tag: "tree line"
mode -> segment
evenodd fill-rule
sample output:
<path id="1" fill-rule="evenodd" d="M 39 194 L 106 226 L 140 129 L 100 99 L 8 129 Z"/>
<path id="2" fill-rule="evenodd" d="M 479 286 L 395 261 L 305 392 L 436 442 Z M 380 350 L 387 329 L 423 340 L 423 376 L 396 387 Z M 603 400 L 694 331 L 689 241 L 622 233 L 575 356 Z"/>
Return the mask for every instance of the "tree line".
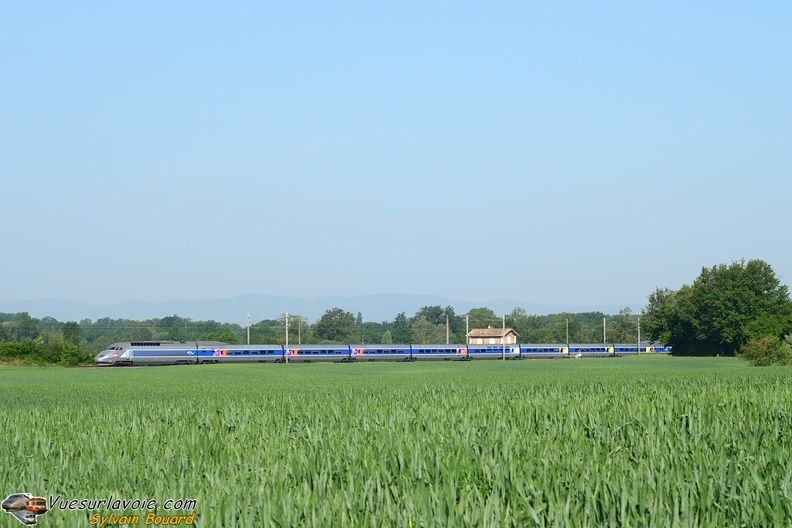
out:
<path id="1" fill-rule="evenodd" d="M 95 354 L 114 342 L 157 340 L 210 340 L 236 344 L 248 342 L 262 344 L 384 343 L 415 344 L 442 343 L 462 344 L 466 342 L 466 328 L 505 327 L 515 330 L 523 343 L 637 343 L 640 329 L 642 339 L 672 346 L 674 355 L 738 355 L 758 365 L 792 364 L 792 308 L 788 288 L 782 284 L 768 263 L 760 260 L 743 261 L 703 269 L 693 283 L 676 290 L 658 288 L 648 298 L 648 304 L 640 314 L 633 314 L 627 307 L 614 316 L 598 312 L 531 315 L 519 307 L 502 317 L 487 307 L 473 309 L 464 314 L 457 314 L 452 306 L 424 306 L 411 316 L 401 311 L 392 321 L 364 322 L 361 312 L 354 314 L 339 308 L 331 308 L 315 323 L 300 315 L 283 315 L 275 319 L 260 321 L 248 327 L 213 321 L 196 321 L 176 315 L 142 321 L 104 318 L 96 321 L 89 320 L 60 322 L 51 317 L 36 319 L 25 313 L 0 313 L 0 362 L 25 361 L 68 364 L 89 363 Z"/>
<path id="2" fill-rule="evenodd" d="M 466 328 L 499 327 L 504 325 L 515 330 L 521 342 L 544 343 L 561 343 L 566 342 L 591 343 L 603 341 L 603 324 L 608 342 L 637 342 L 637 316 L 626 308 L 616 315 L 607 315 L 599 312 L 529 315 L 523 308 L 516 308 L 503 317 L 486 307 L 473 309 L 464 314 L 457 314 L 452 306 L 423 306 L 411 317 L 402 311 L 391 321 L 376 322 L 364 321 L 361 313 L 354 314 L 337 307 L 326 311 L 319 320 L 312 322 L 300 315 L 288 314 L 288 326 L 285 314 L 277 318 L 259 321 L 247 327 L 213 321 L 196 321 L 176 315 L 139 321 L 135 320 L 103 318 L 95 321 L 89 320 L 61 322 L 51 317 L 35 318 L 26 313 L 0 313 L 0 361 L 24 361 L 72 365 L 90 363 L 94 355 L 112 343 L 126 341 L 169 340 L 185 341 L 208 340 L 239 344 L 248 342 L 259 344 L 283 344 L 287 341 L 292 344 L 357 343 L 385 343 L 416 344 L 439 343 L 465 344 Z"/>

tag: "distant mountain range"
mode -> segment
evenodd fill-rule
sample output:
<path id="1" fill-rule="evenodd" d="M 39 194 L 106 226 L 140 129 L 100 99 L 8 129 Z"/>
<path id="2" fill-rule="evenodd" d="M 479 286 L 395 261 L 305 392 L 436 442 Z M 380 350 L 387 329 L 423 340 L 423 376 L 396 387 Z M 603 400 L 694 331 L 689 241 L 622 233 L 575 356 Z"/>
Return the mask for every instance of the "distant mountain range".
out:
<path id="1" fill-rule="evenodd" d="M 493 300 L 485 302 L 475 302 L 452 300 L 440 296 L 397 294 L 381 294 L 351 297 L 323 297 L 311 300 L 280 296 L 251 294 L 225 299 L 189 301 L 179 300 L 156 303 L 133 301 L 104 306 L 60 300 L 39 300 L 0 303 L 0 313 L 28 312 L 34 318 L 52 317 L 61 322 L 88 319 L 94 321 L 101 318 L 143 320 L 175 315 L 197 321 L 208 320 L 245 325 L 248 312 L 252 324 L 265 319 L 274 319 L 286 312 L 300 315 L 311 321 L 316 321 L 329 309 L 337 307 L 356 314 L 360 312 L 364 321 L 392 321 L 398 313 L 404 312 L 411 317 L 422 307 L 439 305 L 443 307 L 452 306 L 457 314 L 463 314 L 474 308 L 485 307 L 492 309 L 496 314 L 507 314 L 517 307 L 525 309 L 528 314 L 539 315 L 567 312 L 572 313 L 598 311 L 607 314 L 617 314 L 624 306 L 577 307 L 540 305 L 510 300 Z M 630 306 L 634 313 L 640 311 L 641 306 Z"/>

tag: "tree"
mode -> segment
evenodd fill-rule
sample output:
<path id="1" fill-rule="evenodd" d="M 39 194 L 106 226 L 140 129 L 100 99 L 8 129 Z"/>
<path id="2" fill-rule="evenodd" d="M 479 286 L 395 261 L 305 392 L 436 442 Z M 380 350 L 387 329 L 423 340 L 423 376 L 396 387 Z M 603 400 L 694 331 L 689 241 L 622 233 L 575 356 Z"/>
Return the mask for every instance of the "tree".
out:
<path id="1" fill-rule="evenodd" d="M 446 313 L 440 305 L 434 306 L 425 306 L 418 310 L 414 318 L 416 322 L 423 317 L 432 325 L 436 325 L 440 324 L 445 325 L 446 321 Z"/>
<path id="2" fill-rule="evenodd" d="M 35 339 L 39 334 L 38 328 L 39 320 L 31 317 L 27 312 L 20 312 L 15 314 L 7 324 L 7 329 L 10 339 L 14 341 L 20 341 L 26 339 Z"/>
<path id="3" fill-rule="evenodd" d="M 454 308 L 450 306 L 443 308 L 439 305 L 433 306 L 424 306 L 418 311 L 413 319 L 413 326 L 424 317 L 433 327 L 442 326 L 442 339 L 434 342 L 439 343 L 445 343 L 446 337 L 446 324 L 452 341 L 453 342 L 461 343 L 464 342 L 465 317 L 456 315 Z"/>
<path id="4" fill-rule="evenodd" d="M 633 343 L 637 342 L 637 322 L 635 317 L 633 317 L 631 309 L 628 306 L 621 310 L 616 318 L 611 321 L 613 323 L 611 329 L 605 332 L 610 343 Z"/>
<path id="5" fill-rule="evenodd" d="M 164 340 L 182 340 L 192 338 L 188 334 L 189 319 L 185 319 L 175 315 L 161 318 L 156 324 L 157 329 L 155 336 L 156 338 Z"/>
<path id="6" fill-rule="evenodd" d="M 314 330 L 316 336 L 321 339 L 328 341 L 344 341 L 349 339 L 355 332 L 355 317 L 352 313 L 347 312 L 340 308 L 334 308 L 326 311 L 325 313 L 316 324 Z"/>
<path id="7" fill-rule="evenodd" d="M 73 345 L 77 345 L 80 341 L 81 329 L 78 323 L 74 322 L 66 322 L 61 325 L 62 332 L 65 343 Z"/>
<path id="8" fill-rule="evenodd" d="M 422 344 L 439 343 L 445 343 L 445 325 L 434 325 L 424 317 L 422 317 L 412 325 L 412 343 Z"/>
<path id="9" fill-rule="evenodd" d="M 491 309 L 484 307 L 469 310 L 468 314 L 467 314 L 471 329 L 474 328 L 484 328 L 488 326 L 495 326 L 502 322 L 502 318 L 497 316 Z"/>
<path id="10" fill-rule="evenodd" d="M 738 356 L 756 366 L 781 365 L 788 365 L 792 363 L 792 340 L 789 336 L 783 340 L 781 340 L 773 336 L 765 336 L 765 337 L 751 339 L 741 347 Z"/>
<path id="11" fill-rule="evenodd" d="M 305 317 L 295 314 L 288 314 L 288 342 L 301 344 L 310 342 L 310 325 Z M 273 330 L 277 336 L 271 343 L 283 343 L 286 336 L 287 317 L 285 313 L 277 317 Z"/>
<path id="12" fill-rule="evenodd" d="M 456 315 L 454 308 L 448 305 L 444 310 L 444 313 L 447 319 L 451 336 L 452 343 L 463 343 L 466 341 L 465 328 L 465 316 Z"/>
<path id="13" fill-rule="evenodd" d="M 702 269 L 701 273 L 691 286 L 686 285 L 676 292 L 666 289 L 659 289 L 649 296 L 649 303 L 640 320 L 648 338 L 673 346 L 674 355 L 734 355 L 740 348 L 751 340 L 771 336 L 779 339 L 792 331 L 792 308 L 787 287 L 781 284 L 770 266 L 761 260 L 752 260 L 746 263 L 742 261 Z"/>
<path id="14" fill-rule="evenodd" d="M 411 331 L 409 323 L 404 311 L 396 316 L 391 332 L 392 339 L 394 343 L 406 344 L 411 342 Z"/>
<path id="15" fill-rule="evenodd" d="M 576 320 L 571 314 L 565 312 L 553 315 L 550 323 L 544 326 L 541 330 L 542 337 L 537 341 L 547 343 L 561 343 L 574 342 L 576 333 L 579 328 L 579 325 Z"/>
<path id="16" fill-rule="evenodd" d="M 218 331 L 206 334 L 202 336 L 202 340 L 213 341 L 218 341 L 223 342 L 229 344 L 238 344 L 239 342 L 237 335 L 236 336 L 232 330 L 226 328 Z"/>

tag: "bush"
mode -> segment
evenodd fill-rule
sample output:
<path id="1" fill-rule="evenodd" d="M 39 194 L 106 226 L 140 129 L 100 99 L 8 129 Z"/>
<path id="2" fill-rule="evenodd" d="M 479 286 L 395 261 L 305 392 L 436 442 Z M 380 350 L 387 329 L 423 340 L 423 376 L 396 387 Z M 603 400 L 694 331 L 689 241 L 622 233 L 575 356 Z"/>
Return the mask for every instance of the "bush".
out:
<path id="1" fill-rule="evenodd" d="M 26 363 L 39 363 L 48 361 L 46 352 L 46 348 L 44 344 L 38 340 L 31 340 L 27 339 L 19 342 L 0 343 L 0 361 L 11 361 L 20 360 Z"/>
<path id="2" fill-rule="evenodd" d="M 781 365 L 788 365 L 792 364 L 792 341 L 788 335 L 783 341 L 774 336 L 766 336 L 762 338 L 751 339 L 739 348 L 738 356 L 756 366 Z"/>
<path id="3" fill-rule="evenodd" d="M 79 349 L 75 346 L 65 346 L 61 353 L 60 360 L 60 364 L 67 366 L 72 366 L 80 364 L 80 358 L 78 357 Z"/>

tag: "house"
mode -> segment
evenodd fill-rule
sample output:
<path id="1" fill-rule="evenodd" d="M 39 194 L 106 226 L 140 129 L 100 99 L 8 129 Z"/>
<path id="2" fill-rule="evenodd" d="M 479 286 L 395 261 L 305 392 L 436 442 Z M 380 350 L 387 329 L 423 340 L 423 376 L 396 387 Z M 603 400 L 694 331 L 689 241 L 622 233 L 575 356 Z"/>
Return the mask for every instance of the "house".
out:
<path id="1" fill-rule="evenodd" d="M 512 328 L 494 328 L 493 327 L 472 329 L 467 335 L 469 344 L 516 344 L 518 335 Z"/>

